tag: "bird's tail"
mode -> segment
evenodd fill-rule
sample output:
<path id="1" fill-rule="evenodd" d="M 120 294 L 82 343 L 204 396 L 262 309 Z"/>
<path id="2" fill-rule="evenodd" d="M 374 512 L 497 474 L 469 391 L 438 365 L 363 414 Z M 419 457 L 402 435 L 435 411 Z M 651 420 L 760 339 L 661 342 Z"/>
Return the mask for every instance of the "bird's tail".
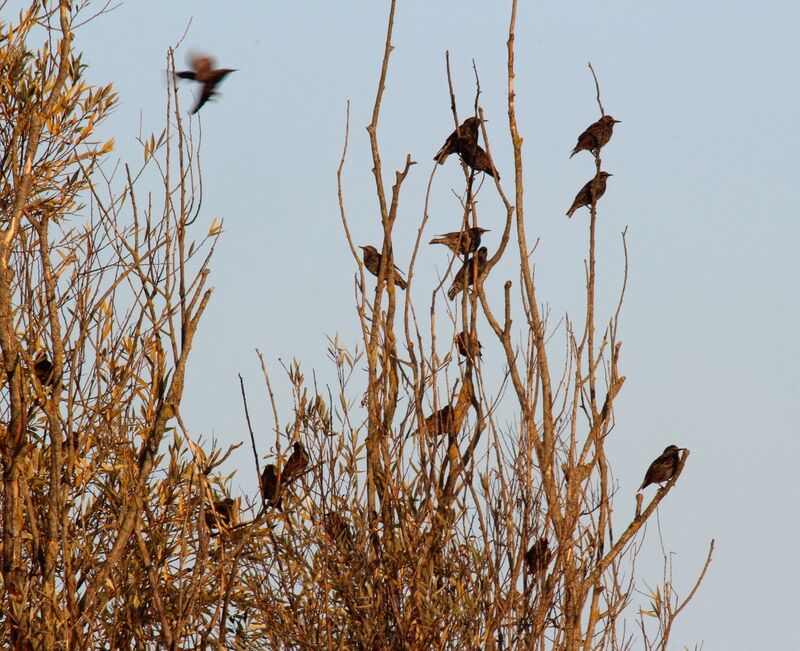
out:
<path id="1" fill-rule="evenodd" d="M 443 165 L 446 159 L 449 154 L 444 151 L 443 147 L 433 158 L 433 160 L 437 162 L 439 165 Z"/>
<path id="2" fill-rule="evenodd" d="M 440 237 L 436 237 L 438 238 L 434 238 L 428 243 L 431 244 L 443 244 L 447 245 L 446 241 L 442 238 Z"/>
<path id="3" fill-rule="evenodd" d="M 407 281 L 403 279 L 398 276 L 395 276 L 395 285 L 399 287 L 402 290 L 406 290 L 407 286 Z"/>
<path id="4" fill-rule="evenodd" d="M 447 295 L 449 300 L 453 300 L 458 292 L 458 288 L 452 286 L 448 291 Z"/>
<path id="5" fill-rule="evenodd" d="M 571 218 L 574 213 L 576 209 L 575 207 L 571 207 L 566 213 L 567 218 Z"/>
<path id="6" fill-rule="evenodd" d="M 577 147 L 576 147 L 572 152 L 569 158 L 571 159 L 575 154 L 579 151 Z"/>

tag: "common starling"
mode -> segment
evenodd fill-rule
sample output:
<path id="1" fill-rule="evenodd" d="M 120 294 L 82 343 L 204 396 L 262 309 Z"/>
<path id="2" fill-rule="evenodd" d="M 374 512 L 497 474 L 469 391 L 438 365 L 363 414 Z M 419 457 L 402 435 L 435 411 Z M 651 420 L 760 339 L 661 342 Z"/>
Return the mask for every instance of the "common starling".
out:
<path id="1" fill-rule="evenodd" d="M 466 255 L 477 250 L 480 245 L 482 234 L 490 230 L 477 227 L 472 227 L 461 231 L 447 233 L 436 237 L 430 241 L 430 244 L 443 244 L 456 254 Z"/>
<path id="2" fill-rule="evenodd" d="M 206 524 L 210 529 L 217 528 L 217 521 L 224 527 L 238 524 L 238 510 L 236 500 L 229 498 L 224 499 L 213 502 L 213 509 L 207 506 L 204 515 Z"/>
<path id="3" fill-rule="evenodd" d="M 474 268 L 477 264 L 477 275 L 479 279 L 483 274 L 487 260 L 487 247 L 481 247 L 475 255 L 465 261 L 461 268 L 457 273 L 451 286 L 448 292 L 448 299 L 453 300 L 457 294 L 464 290 L 464 288 L 473 284 L 474 276 Z M 473 261 L 476 261 L 476 265 L 473 265 Z"/>
<path id="4" fill-rule="evenodd" d="M 482 349 L 482 345 L 474 332 L 468 334 L 465 330 L 455 335 L 454 342 L 460 355 L 472 359 L 482 356 L 481 349 Z"/>
<path id="5" fill-rule="evenodd" d="M 39 353 L 33 366 L 33 370 L 39 382 L 44 386 L 52 386 L 55 382 L 54 371 L 55 369 L 53 365 L 44 353 Z"/>
<path id="6" fill-rule="evenodd" d="M 426 431 L 432 435 L 441 435 L 448 434 L 455 435 L 460 427 L 456 427 L 455 419 L 455 410 L 449 405 L 446 406 L 433 413 L 425 419 Z"/>
<path id="7" fill-rule="evenodd" d="M 596 154 L 608 143 L 612 135 L 614 124 L 621 122 L 608 115 L 605 115 L 589 126 L 578 138 L 577 143 L 570 156 L 570 158 L 580 151 L 586 150 Z"/>
<path id="8" fill-rule="evenodd" d="M 203 56 L 197 55 L 190 58 L 189 63 L 192 69 L 185 71 L 178 71 L 174 74 L 180 78 L 193 80 L 202 84 L 202 89 L 201 94 L 195 106 L 191 112 L 193 114 L 197 113 L 206 102 L 217 94 L 215 91 L 216 86 L 230 73 L 236 71 L 236 69 L 221 68 L 214 69 L 214 58 L 207 56 Z"/>
<path id="9" fill-rule="evenodd" d="M 639 490 L 642 490 L 650 484 L 660 484 L 670 480 L 676 471 L 680 462 L 680 456 L 679 452 L 684 449 L 673 445 L 669 445 L 658 458 L 653 461 L 646 472 L 643 482 Z"/>
<path id="10" fill-rule="evenodd" d="M 602 197 L 606 190 L 607 178 L 613 174 L 602 171 L 583 186 L 576 196 L 566 215 L 570 218 L 577 209 L 584 206 L 588 206 L 592 204 Z"/>
<path id="11" fill-rule="evenodd" d="M 459 153 L 463 161 L 472 169 L 479 172 L 484 172 L 499 181 L 500 177 L 495 168 L 487 152 L 476 142 L 462 142 L 459 149 Z"/>
<path id="12" fill-rule="evenodd" d="M 550 549 L 546 538 L 540 538 L 528 549 L 525 555 L 525 559 L 528 571 L 534 577 L 538 574 L 546 570 L 552 557 L 552 553 Z"/>
<path id="13" fill-rule="evenodd" d="M 283 485 L 287 485 L 295 479 L 302 475 L 309 463 L 309 457 L 305 450 L 303 445 L 298 441 L 293 444 L 293 452 L 287 461 L 281 473 L 281 480 Z"/>
<path id="14" fill-rule="evenodd" d="M 263 471 L 260 480 L 260 487 L 263 500 L 271 505 L 280 508 L 281 499 L 278 493 L 278 477 L 275 464 L 268 464 Z"/>
<path id="15" fill-rule="evenodd" d="M 461 143 L 477 143 L 480 119 L 474 116 L 466 119 L 454 132 L 450 134 L 442 147 L 434 157 L 434 159 L 438 164 L 442 165 L 450 154 L 459 152 Z"/>
<path id="16" fill-rule="evenodd" d="M 325 515 L 323 522 L 324 531 L 331 540 L 349 550 L 353 549 L 354 545 L 354 536 L 352 528 L 348 522 L 347 518 L 336 512 L 332 511 Z"/>
<path id="17" fill-rule="evenodd" d="M 358 247 L 363 250 L 363 258 L 364 264 L 368 271 L 378 278 L 382 255 L 372 245 Z M 401 275 L 402 272 L 395 266 L 394 268 L 395 276 L 395 285 L 401 289 L 406 290 L 407 284 Z"/>

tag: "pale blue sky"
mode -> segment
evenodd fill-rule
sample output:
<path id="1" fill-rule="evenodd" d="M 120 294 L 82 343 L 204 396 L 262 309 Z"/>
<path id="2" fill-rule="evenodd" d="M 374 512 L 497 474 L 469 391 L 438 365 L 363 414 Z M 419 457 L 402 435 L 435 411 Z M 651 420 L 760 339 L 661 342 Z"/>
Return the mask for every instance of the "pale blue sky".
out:
<path id="1" fill-rule="evenodd" d="M 556 321 L 566 310 L 581 318 L 585 209 L 569 221 L 563 216 L 576 191 L 594 172 L 589 155 L 567 158 L 578 133 L 598 116 L 588 59 L 600 75 L 606 111 L 622 120 L 604 154 L 605 168 L 614 173 L 600 207 L 600 310 L 609 314 L 621 280 L 620 230 L 629 226 L 630 278 L 622 325 L 622 373 L 629 377 L 615 409 L 618 423 L 609 446 L 618 483 L 617 514 L 621 527 L 647 464 L 669 443 L 688 446 L 693 453 L 679 484 L 659 510 L 667 547 L 674 551 L 678 585 L 685 593 L 704 559 L 709 539 L 717 538 L 717 553 L 705 584 L 673 633 L 674 649 L 703 640 L 707 650 L 796 649 L 798 507 L 794 480 L 800 445 L 794 415 L 800 407 L 800 302 L 797 259 L 800 156 L 794 139 L 800 107 L 797 67 L 800 3 L 793 0 L 758 3 L 730 0 L 652 2 L 614 0 L 606 2 L 521 2 L 517 36 L 517 111 L 525 144 L 528 235 L 542 238 L 535 257 L 540 300 L 548 302 Z M 202 109 L 205 194 L 203 219 L 225 218 L 225 230 L 213 266 L 214 295 L 195 347 L 183 411 L 196 432 L 232 443 L 246 437 L 236 373 L 247 379 L 256 429 L 264 438 L 272 422 L 260 386 L 255 346 L 266 354 L 280 397 L 287 393 L 276 359 L 297 359 L 329 379 L 325 334 L 339 333 L 347 344 L 360 341 L 352 305 L 354 267 L 343 237 L 336 200 L 335 174 L 343 138 L 345 101 L 352 101 L 351 149 L 345 173 L 346 204 L 357 243 L 377 242 L 379 229 L 366 133 L 382 51 L 387 3 L 378 0 L 228 3 L 141 0 L 124 5 L 78 32 L 94 83 L 114 82 L 122 101 L 107 126 L 116 138 L 119 157 L 141 160 L 134 139 L 141 121 L 145 132 L 162 128 L 165 52 L 193 20 L 178 59 L 190 48 L 206 50 L 223 66 L 241 69 L 221 86 L 224 97 Z M 408 177 L 394 243 L 398 266 L 407 267 L 433 156 L 451 129 L 443 53 L 449 49 L 462 116 L 468 113 L 473 94 L 471 59 L 478 65 L 495 162 L 510 189 L 511 153 L 504 102 L 507 2 L 399 1 L 393 54 L 379 133 L 387 176 L 401 166 L 407 152 L 419 163 Z M 449 188 L 461 186 L 459 166 L 451 161 L 437 172 L 429 233 L 455 229 L 460 214 Z M 503 215 L 492 188 L 485 188 L 480 208 L 490 250 L 496 243 Z M 652 583 L 661 577 L 655 528 L 651 525 L 639 570 Z M 240 467 L 239 487 L 255 493 L 251 455 L 245 446 L 229 469 Z M 444 270 L 443 253 L 426 246 L 417 269 Z M 486 283 L 490 291 L 514 276 L 510 259 Z M 193 101 L 188 83 L 180 92 L 187 109 Z M 423 281 L 416 294 L 427 305 L 429 290 Z"/>

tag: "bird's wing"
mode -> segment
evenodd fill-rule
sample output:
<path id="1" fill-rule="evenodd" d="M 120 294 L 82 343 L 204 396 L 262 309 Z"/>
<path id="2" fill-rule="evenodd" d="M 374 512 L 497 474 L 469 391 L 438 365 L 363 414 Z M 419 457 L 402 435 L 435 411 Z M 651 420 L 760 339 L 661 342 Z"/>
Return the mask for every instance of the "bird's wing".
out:
<path id="1" fill-rule="evenodd" d="M 214 91 L 215 84 L 207 82 L 203 85 L 201 94 L 193 110 L 192 109 L 192 114 L 196 114 L 209 99 L 215 94 Z"/>

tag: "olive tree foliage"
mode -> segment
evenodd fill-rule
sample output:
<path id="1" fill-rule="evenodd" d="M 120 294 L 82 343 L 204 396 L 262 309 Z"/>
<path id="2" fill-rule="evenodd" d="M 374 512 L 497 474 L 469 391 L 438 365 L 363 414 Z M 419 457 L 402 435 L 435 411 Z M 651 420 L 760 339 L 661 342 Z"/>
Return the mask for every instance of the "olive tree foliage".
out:
<path id="1" fill-rule="evenodd" d="M 144 158 L 132 165 L 112 159 L 113 141 L 100 141 L 97 130 L 117 102 L 112 85 L 93 85 L 75 45 L 82 24 L 97 17 L 84 3 L 35 1 L 14 16 L 9 3 L 2 3 L 0 34 L 0 332 L 3 371 L 0 380 L 0 453 L 2 469 L 0 646 L 17 649 L 162 648 L 202 647 L 206 638 L 219 638 L 231 565 L 215 534 L 215 502 L 223 503 L 224 482 L 214 469 L 227 456 L 210 445 L 202 446 L 184 429 L 180 409 L 187 361 L 198 325 L 212 293 L 207 285 L 210 259 L 220 226 L 198 221 L 203 188 L 195 145 L 172 83 L 168 86 L 164 131 L 140 140 Z"/>
<path id="2" fill-rule="evenodd" d="M 7 3 L 0 2 L 6 22 L 0 23 L 0 234 L 0 459 L 2 474 L 0 632 L 3 646 L 16 649 L 166 648 L 309 649 L 626 649 L 637 639 L 648 648 L 666 648 L 675 619 L 692 596 L 677 598 L 668 572 L 640 611 L 639 628 L 624 625 L 629 605 L 636 604 L 635 561 L 643 527 L 675 484 L 688 457 L 629 523 L 613 522 L 615 488 L 604 446 L 615 422 L 614 401 L 626 382 L 620 371 L 619 307 L 612 315 L 595 315 L 595 205 L 588 213 L 586 264 L 586 311 L 560 329 L 549 326 L 531 268 L 532 247 L 526 229 L 522 139 L 515 114 L 514 57 L 516 2 L 512 0 L 508 44 L 508 123 L 515 163 L 500 182 L 464 168 L 464 187 L 454 225 L 478 226 L 477 194 L 495 192 L 506 208 L 502 237 L 483 270 L 465 269 L 471 284 L 446 311 L 443 288 L 415 300 L 415 262 L 428 220 L 423 209 L 404 293 L 395 285 L 392 239 L 404 181 L 417 168 L 409 155 L 389 186 L 382 164 L 378 130 L 384 88 L 389 81 L 395 6 L 392 0 L 369 136 L 382 237 L 377 280 L 363 267 L 348 220 L 343 179 L 350 125 L 338 173 L 342 226 L 357 270 L 355 311 L 363 340 L 352 349 L 333 339 L 328 350 L 339 381 L 332 387 L 308 381 L 298 362 L 285 367 L 294 401 L 278 406 L 263 358 L 265 389 L 273 404 L 272 447 L 261 499 L 230 493 L 230 477 L 221 474 L 229 452 L 188 432 L 180 413 L 185 374 L 195 334 L 212 292 L 207 283 L 219 224 L 203 222 L 197 131 L 182 108 L 170 75 L 162 132 L 139 138 L 143 156 L 137 163 L 114 160 L 113 142 L 100 140 L 97 130 L 117 101 L 111 85 L 94 85 L 75 45 L 83 23 L 102 17 L 84 2 L 36 0 L 13 17 Z M 476 349 L 461 357 L 451 343 L 459 331 L 469 340 L 497 338 L 506 369 L 502 386 L 492 386 Z M 486 294 L 482 283 L 503 256 L 513 257 L 520 273 L 497 295 Z M 552 368 L 547 354 L 555 343 L 569 351 L 564 368 Z M 297 442 L 308 457 L 298 466 L 285 451 Z M 496 416 L 501 406 L 517 415 L 510 426 Z M 246 420 L 255 447 L 256 439 L 242 383 Z M 422 329 L 417 310 L 427 310 L 430 327 Z M 451 86 L 454 126 L 461 120 Z M 489 133 L 481 126 L 483 142 L 491 157 Z M 428 193 L 441 191 L 432 175 Z"/>

